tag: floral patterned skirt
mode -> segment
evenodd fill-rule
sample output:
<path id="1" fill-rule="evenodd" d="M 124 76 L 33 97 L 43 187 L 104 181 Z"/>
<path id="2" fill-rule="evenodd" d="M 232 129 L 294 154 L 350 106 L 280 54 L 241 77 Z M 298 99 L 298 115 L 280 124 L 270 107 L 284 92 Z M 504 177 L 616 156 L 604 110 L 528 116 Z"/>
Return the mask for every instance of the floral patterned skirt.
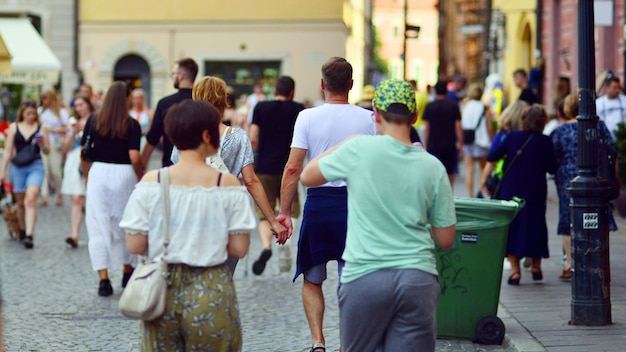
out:
<path id="1" fill-rule="evenodd" d="M 169 264 L 169 279 L 166 306 L 164 315 L 157 319 L 142 324 L 142 334 L 141 351 L 149 352 L 158 351 L 168 352 L 177 351 L 222 351 L 235 352 L 241 350 L 242 343 L 241 326 L 236 295 L 231 273 L 226 265 L 208 268 L 187 266 L 183 264 Z"/>

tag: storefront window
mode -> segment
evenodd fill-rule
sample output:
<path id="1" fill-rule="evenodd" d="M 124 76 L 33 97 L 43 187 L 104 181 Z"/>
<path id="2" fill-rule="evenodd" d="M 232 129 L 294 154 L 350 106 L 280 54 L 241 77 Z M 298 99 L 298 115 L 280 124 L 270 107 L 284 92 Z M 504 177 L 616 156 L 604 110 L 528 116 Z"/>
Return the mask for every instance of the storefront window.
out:
<path id="1" fill-rule="evenodd" d="M 266 96 L 270 97 L 273 93 L 276 81 L 280 73 L 281 61 L 204 61 L 206 75 L 216 76 L 223 79 L 227 84 L 233 88 L 238 96 L 242 94 L 251 94 L 255 85 L 259 85 Z"/>

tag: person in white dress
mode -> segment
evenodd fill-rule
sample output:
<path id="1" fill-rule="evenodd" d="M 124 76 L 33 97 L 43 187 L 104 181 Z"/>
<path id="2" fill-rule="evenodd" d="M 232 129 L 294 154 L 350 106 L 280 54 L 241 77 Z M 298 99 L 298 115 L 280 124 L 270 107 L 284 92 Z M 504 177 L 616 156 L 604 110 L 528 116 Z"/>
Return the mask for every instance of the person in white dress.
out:
<path id="1" fill-rule="evenodd" d="M 146 136 L 150 128 L 153 116 L 152 110 L 147 107 L 145 103 L 145 93 L 143 89 L 137 88 L 132 91 L 131 96 L 132 106 L 130 110 L 129 109 L 130 116 L 134 118 L 140 124 L 141 130 L 141 148 L 145 145 L 146 140 Z"/>
<path id="2" fill-rule="evenodd" d="M 155 320 L 142 322 L 142 340 L 140 344 L 140 351 L 218 351 L 241 351 L 242 333 L 236 294 L 230 270 L 225 263 L 228 257 L 243 258 L 248 251 L 251 231 L 256 228 L 257 223 L 250 196 L 236 176 L 218 171 L 205 163 L 205 159 L 217 153 L 220 143 L 219 127 L 222 116 L 215 107 L 204 101 L 185 100 L 169 109 L 165 119 L 165 132 L 180 152 L 180 161 L 166 169 L 169 176 L 169 244 L 164 255 L 163 213 L 159 174 L 159 170 L 148 172 L 135 187 L 125 209 L 120 225 L 125 231 L 128 250 L 132 253 L 146 255 L 150 261 L 165 259 L 168 263 L 168 287 L 164 314 Z"/>
<path id="3" fill-rule="evenodd" d="M 66 156 L 66 161 L 64 167 L 64 176 L 61 188 L 61 194 L 71 196 L 71 235 L 64 240 L 73 248 L 77 248 L 80 229 L 83 216 L 83 209 L 85 202 L 85 180 L 80 170 L 81 165 L 80 146 L 80 141 L 84 132 L 84 128 L 88 119 L 94 112 L 94 107 L 89 98 L 85 95 L 77 95 L 74 101 L 74 112 L 72 117 L 70 117 L 70 122 L 64 143 L 63 152 Z"/>
<path id="4" fill-rule="evenodd" d="M 54 90 L 48 90 L 43 93 L 42 98 L 42 103 L 39 109 L 39 113 L 41 121 L 48 131 L 50 139 L 50 152 L 42 157 L 46 174 L 42 187 L 41 194 L 42 200 L 40 206 L 46 206 L 48 202 L 48 198 L 53 188 L 57 195 L 57 206 L 62 206 L 63 202 L 63 198 L 60 189 L 62 182 L 62 169 L 63 161 L 62 148 L 69 119 L 69 114 L 67 110 L 62 107 L 62 103 Z"/>

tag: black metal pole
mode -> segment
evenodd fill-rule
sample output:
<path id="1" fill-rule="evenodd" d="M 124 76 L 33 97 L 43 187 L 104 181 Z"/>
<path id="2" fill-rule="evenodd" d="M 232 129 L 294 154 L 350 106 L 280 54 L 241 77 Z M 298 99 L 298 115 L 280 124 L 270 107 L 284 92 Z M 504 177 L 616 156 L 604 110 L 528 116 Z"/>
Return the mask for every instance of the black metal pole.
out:
<path id="1" fill-rule="evenodd" d="M 621 82 L 626 82 L 626 37 L 624 37 L 624 80 Z M 626 6 L 624 6 L 624 18 L 626 18 Z M 626 92 L 626 86 L 625 84 L 623 88 L 622 86 L 622 91 Z"/>
<path id="2" fill-rule="evenodd" d="M 408 10 L 408 0 L 404 0 L 404 6 L 403 10 L 404 16 L 404 22 L 403 43 L 403 79 L 406 80 L 407 78 L 407 32 Z"/>
<path id="3" fill-rule="evenodd" d="M 608 200 L 608 189 L 606 181 L 597 175 L 599 143 L 597 129 L 598 120 L 595 107 L 595 73 L 594 18 L 593 0 L 578 0 L 578 58 L 579 93 L 578 140 L 578 160 L 579 175 L 572 181 L 569 188 L 572 230 L 572 283 L 571 324 L 576 325 L 596 326 L 611 324 L 610 281 L 609 273 Z"/>

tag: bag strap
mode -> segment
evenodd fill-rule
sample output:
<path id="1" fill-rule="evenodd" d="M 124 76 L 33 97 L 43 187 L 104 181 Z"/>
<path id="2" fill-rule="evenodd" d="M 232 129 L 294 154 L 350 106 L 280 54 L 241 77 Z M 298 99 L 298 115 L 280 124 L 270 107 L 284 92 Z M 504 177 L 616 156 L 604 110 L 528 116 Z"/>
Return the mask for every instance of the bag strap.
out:
<path id="1" fill-rule="evenodd" d="M 515 162 L 520 155 L 522 154 L 523 150 L 534 136 L 535 135 L 532 135 L 528 137 L 523 145 L 517 150 L 515 155 L 511 162 L 504 171 L 503 174 L 502 179 L 506 174 L 507 170 L 509 170 Z"/>
<path id="2" fill-rule="evenodd" d="M 220 147 L 218 151 L 217 155 L 221 157 L 221 153 L 224 142 L 225 139 L 228 133 L 231 128 L 230 126 L 227 126 L 225 129 L 223 134 L 220 139 Z"/>
<path id="3" fill-rule="evenodd" d="M 486 113 L 486 109 L 487 109 L 485 105 L 483 105 L 483 109 L 482 114 L 481 114 L 475 127 L 474 130 L 477 130 L 481 123 L 483 118 L 484 117 Z"/>
<path id="4" fill-rule="evenodd" d="M 534 136 L 535 135 L 530 135 L 526 140 L 524 144 L 517 150 L 515 155 L 511 161 L 511 162 L 503 171 L 502 177 L 501 180 L 503 180 L 507 173 L 507 172 L 512 166 L 520 155 L 522 154 L 523 150 Z M 502 183 L 503 182 L 499 182 L 497 187 L 496 188 L 492 194 L 497 195 L 501 187 Z"/>
<path id="5" fill-rule="evenodd" d="M 163 212 L 162 219 L 163 217 L 163 234 L 164 240 L 163 244 L 164 250 L 163 255 L 161 261 L 168 262 L 165 258 L 167 256 L 169 243 L 169 227 L 170 209 L 169 186 L 170 184 L 168 168 L 160 168 L 158 176 L 158 180 L 160 184 Z"/>

